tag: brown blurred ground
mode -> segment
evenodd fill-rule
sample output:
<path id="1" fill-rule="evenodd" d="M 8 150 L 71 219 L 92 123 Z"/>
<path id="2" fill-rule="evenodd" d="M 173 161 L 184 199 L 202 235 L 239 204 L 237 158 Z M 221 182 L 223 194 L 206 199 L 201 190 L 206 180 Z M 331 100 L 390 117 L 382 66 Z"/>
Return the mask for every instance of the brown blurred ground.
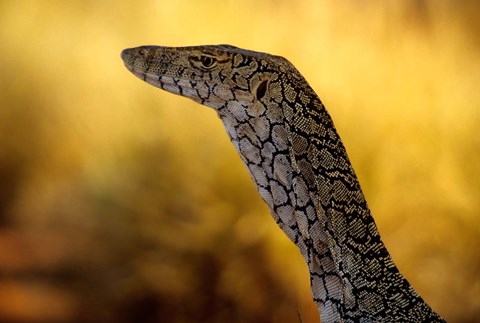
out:
<path id="1" fill-rule="evenodd" d="M 0 1 L 0 300 L 0 322 L 300 322 L 318 322 L 316 309 L 310 298 L 307 270 L 295 247 L 286 239 L 270 217 L 213 111 L 143 84 L 125 70 L 118 54 L 123 48 L 146 44 L 175 46 L 226 43 L 288 57 L 307 78 L 327 106 L 346 145 L 384 240 L 401 270 L 432 307 L 452 322 L 475 322 L 480 316 L 480 168 L 480 47 L 479 5 L 473 1 L 380 1 L 368 2 L 308 1 L 183 1 Z"/>

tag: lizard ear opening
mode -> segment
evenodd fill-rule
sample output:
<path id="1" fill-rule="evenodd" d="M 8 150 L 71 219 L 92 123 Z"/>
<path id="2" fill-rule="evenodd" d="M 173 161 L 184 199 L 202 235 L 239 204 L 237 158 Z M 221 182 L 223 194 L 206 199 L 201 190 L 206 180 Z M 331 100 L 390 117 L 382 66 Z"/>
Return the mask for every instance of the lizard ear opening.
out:
<path id="1" fill-rule="evenodd" d="M 268 80 L 264 80 L 260 82 L 260 83 L 257 87 L 256 92 L 256 96 L 257 100 L 261 100 L 265 95 L 267 90 Z"/>

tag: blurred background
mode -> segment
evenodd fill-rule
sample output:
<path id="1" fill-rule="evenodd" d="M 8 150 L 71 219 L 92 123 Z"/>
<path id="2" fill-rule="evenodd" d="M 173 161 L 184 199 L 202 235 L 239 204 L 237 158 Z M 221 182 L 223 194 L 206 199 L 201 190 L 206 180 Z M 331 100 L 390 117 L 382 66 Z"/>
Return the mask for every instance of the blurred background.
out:
<path id="1" fill-rule="evenodd" d="M 285 56 L 300 70 L 327 106 L 345 143 L 385 243 L 403 274 L 434 309 L 451 322 L 475 322 L 480 316 L 480 58 L 480 5 L 475 1 L 332 1 L 326 0 L 166 1 L 2 1 L 0 10 L 0 322 L 319 322 L 317 311 L 311 299 L 307 269 L 297 249 L 276 226 L 212 110 L 142 83 L 125 69 L 119 55 L 123 48 L 149 44 L 174 46 L 224 43 Z"/>

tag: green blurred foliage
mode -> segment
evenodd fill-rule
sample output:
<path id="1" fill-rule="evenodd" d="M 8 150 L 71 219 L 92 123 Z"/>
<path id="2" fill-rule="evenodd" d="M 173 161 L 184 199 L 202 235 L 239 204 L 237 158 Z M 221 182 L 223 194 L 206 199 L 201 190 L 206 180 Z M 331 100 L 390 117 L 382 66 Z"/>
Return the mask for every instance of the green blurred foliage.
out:
<path id="1" fill-rule="evenodd" d="M 123 48 L 147 44 L 174 46 L 225 43 L 288 57 L 307 78 L 327 106 L 348 149 L 382 235 L 398 266 L 424 298 L 450 322 L 474 322 L 480 315 L 480 174 L 480 114 L 479 5 L 473 1 L 375 1 L 371 2 L 301 1 L 126 1 L 1 1 L 0 6 L 0 233 L 0 322 L 300 322 L 319 322 L 310 294 L 307 269 L 300 255 L 270 217 L 213 111 L 149 86 L 134 78 L 122 65 L 119 54 Z"/>

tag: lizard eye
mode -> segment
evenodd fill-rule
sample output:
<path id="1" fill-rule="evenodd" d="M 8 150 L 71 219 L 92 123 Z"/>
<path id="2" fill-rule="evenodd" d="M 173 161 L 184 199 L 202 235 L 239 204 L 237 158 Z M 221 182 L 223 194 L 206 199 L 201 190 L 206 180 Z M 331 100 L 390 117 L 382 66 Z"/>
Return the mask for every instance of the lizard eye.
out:
<path id="1" fill-rule="evenodd" d="M 215 57 L 210 56 L 206 55 L 202 55 L 199 57 L 191 57 L 192 62 L 195 66 L 205 70 L 209 70 L 213 68 L 217 65 L 217 61 Z"/>
<path id="2" fill-rule="evenodd" d="M 207 56 L 201 56 L 200 60 L 203 66 L 203 67 L 207 68 L 211 68 L 216 62 L 216 61 L 213 57 Z"/>

